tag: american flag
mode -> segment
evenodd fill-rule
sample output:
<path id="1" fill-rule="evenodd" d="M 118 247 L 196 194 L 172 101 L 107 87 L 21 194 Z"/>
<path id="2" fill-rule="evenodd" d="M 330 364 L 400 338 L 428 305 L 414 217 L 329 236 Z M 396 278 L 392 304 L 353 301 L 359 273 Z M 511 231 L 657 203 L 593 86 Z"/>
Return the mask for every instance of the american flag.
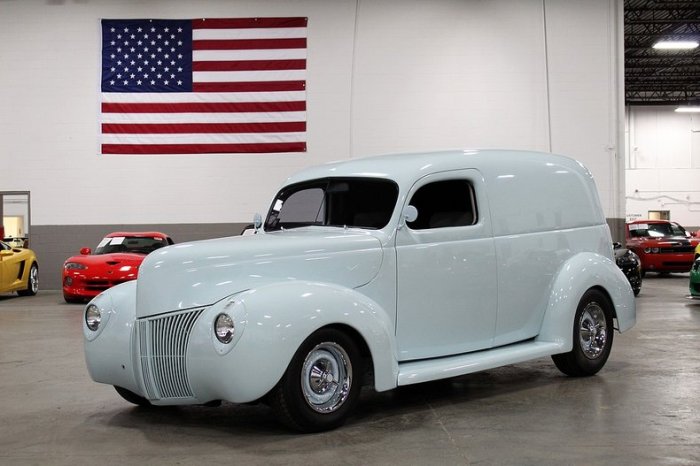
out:
<path id="1" fill-rule="evenodd" d="M 306 44 L 307 18 L 262 18 L 167 20 L 151 19 L 129 20 L 102 20 L 101 145 L 101 154 L 170 154 L 296 152 L 306 152 Z"/>

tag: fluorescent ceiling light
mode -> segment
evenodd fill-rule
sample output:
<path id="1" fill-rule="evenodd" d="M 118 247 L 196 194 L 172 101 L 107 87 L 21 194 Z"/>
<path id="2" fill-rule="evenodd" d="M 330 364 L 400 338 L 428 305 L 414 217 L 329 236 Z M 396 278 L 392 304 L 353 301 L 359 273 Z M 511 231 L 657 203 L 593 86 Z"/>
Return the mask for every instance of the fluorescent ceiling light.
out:
<path id="1" fill-rule="evenodd" d="M 674 110 L 676 111 L 674 112 L 685 113 L 700 113 L 700 106 L 680 106 Z"/>
<path id="2" fill-rule="evenodd" d="M 653 46 L 654 49 L 662 49 L 667 50 L 672 49 L 676 50 L 693 49 L 698 47 L 699 43 L 696 41 L 681 41 L 661 40 L 663 41 L 656 42 Z"/>

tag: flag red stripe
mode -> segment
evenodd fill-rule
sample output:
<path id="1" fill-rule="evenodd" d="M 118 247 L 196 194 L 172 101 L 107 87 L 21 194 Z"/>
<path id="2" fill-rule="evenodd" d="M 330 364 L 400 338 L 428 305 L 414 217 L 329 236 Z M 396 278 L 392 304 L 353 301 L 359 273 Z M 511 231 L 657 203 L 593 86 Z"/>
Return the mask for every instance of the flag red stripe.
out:
<path id="1" fill-rule="evenodd" d="M 131 154 L 138 155 L 147 154 L 151 155 L 164 154 L 192 154 L 215 153 L 245 153 L 290 152 L 306 152 L 306 142 L 284 142 L 286 143 L 234 144 L 168 144 L 146 145 L 102 144 L 102 154 Z"/>
<path id="2" fill-rule="evenodd" d="M 295 60 L 256 60 L 234 61 L 193 61 L 193 71 L 244 71 L 267 70 L 281 70 L 298 69 L 302 70 L 306 69 L 306 60 L 302 59 Z"/>
<path id="3" fill-rule="evenodd" d="M 306 38 L 282 38 L 278 39 L 237 39 L 215 40 L 192 40 L 192 50 L 252 50 L 275 49 L 299 49 L 306 48 L 307 44 Z"/>
<path id="4" fill-rule="evenodd" d="M 163 134 L 228 133 L 271 133 L 294 132 L 302 132 L 306 131 L 306 122 L 275 122 L 273 123 L 209 123 L 205 124 L 199 123 L 144 124 L 102 124 L 102 134 Z"/>
<path id="5" fill-rule="evenodd" d="M 267 112 L 306 111 L 306 101 L 278 101 L 276 102 L 213 102 L 207 103 L 203 102 L 199 103 L 195 102 L 181 103 L 101 103 L 103 113 L 222 113 L 245 112 Z"/>
<path id="6" fill-rule="evenodd" d="M 305 90 L 305 81 L 263 81 L 241 82 L 197 82 L 193 83 L 193 92 L 264 92 L 287 91 L 292 91 Z"/>
<path id="7" fill-rule="evenodd" d="M 303 17 L 281 18 L 269 17 L 271 18 L 217 18 L 213 19 L 209 18 L 192 20 L 192 25 L 193 29 L 220 29 L 243 28 L 295 28 L 307 26 L 307 18 Z"/>

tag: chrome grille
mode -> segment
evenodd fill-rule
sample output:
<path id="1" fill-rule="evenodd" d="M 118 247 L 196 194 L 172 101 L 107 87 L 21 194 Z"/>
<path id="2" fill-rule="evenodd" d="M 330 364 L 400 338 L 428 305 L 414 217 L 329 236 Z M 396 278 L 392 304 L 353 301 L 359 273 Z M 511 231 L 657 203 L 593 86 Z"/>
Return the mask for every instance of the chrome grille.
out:
<path id="1" fill-rule="evenodd" d="M 140 364 L 144 385 L 149 399 L 178 398 L 194 397 L 187 378 L 186 353 L 191 331 L 196 321 L 203 309 L 138 320 L 138 341 L 140 352 Z"/>

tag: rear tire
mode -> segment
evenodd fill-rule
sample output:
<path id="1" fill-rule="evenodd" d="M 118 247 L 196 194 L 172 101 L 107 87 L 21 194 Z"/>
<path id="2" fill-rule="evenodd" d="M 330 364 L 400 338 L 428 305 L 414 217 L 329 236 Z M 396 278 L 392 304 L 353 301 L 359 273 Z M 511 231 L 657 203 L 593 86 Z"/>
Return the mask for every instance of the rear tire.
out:
<path id="1" fill-rule="evenodd" d="M 303 432 L 318 432 L 332 429 L 341 425 L 358 400 L 364 370 L 361 356 L 357 344 L 345 334 L 335 329 L 321 329 L 307 338 L 294 355 L 282 379 L 271 393 L 269 398 L 270 404 L 282 422 L 293 429 Z"/>
<path id="2" fill-rule="evenodd" d="M 115 389 L 120 396 L 127 401 L 131 403 L 136 405 L 145 407 L 152 406 L 149 400 L 136 394 L 129 390 L 118 386 L 114 386 Z"/>
<path id="3" fill-rule="evenodd" d="M 573 348 L 570 352 L 551 356 L 558 369 L 566 375 L 577 377 L 594 375 L 604 366 L 610 354 L 613 340 L 613 317 L 612 306 L 606 295 L 599 290 L 589 289 L 580 300 L 574 319 L 573 332 Z"/>
<path id="4" fill-rule="evenodd" d="M 18 295 L 23 296 L 33 296 L 37 294 L 39 287 L 38 270 L 38 266 L 36 263 L 32 264 L 30 269 L 29 274 L 27 281 L 27 289 L 17 291 Z"/>

